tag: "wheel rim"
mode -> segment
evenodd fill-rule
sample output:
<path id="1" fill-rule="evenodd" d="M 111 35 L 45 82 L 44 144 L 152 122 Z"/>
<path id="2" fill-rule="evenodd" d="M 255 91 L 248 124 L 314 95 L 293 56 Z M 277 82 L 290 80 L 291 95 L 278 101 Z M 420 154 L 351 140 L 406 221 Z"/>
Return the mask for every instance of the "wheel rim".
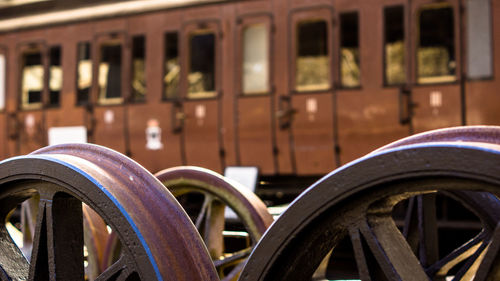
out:
<path id="1" fill-rule="evenodd" d="M 203 195 L 203 205 L 197 216 L 192 218 L 197 228 L 200 232 L 208 248 L 215 265 L 219 270 L 219 276 L 224 280 L 235 280 L 241 270 L 243 265 L 242 261 L 249 255 L 253 247 L 273 221 L 264 203 L 251 191 L 235 182 L 207 169 L 196 167 L 176 167 L 161 171 L 155 175 L 171 192 L 177 198 L 187 194 L 195 193 Z M 243 223 L 251 241 L 251 246 L 230 254 L 224 251 L 224 240 L 221 233 L 224 229 L 224 215 L 225 205 L 233 210 Z M 224 274 L 222 268 L 228 265 L 234 266 L 229 273 Z"/>
<path id="2" fill-rule="evenodd" d="M 120 259 L 105 270 L 96 280 L 198 280 L 217 280 L 217 276 L 200 238 L 190 221 L 176 201 L 154 177 L 134 162 L 113 151 L 93 145 L 64 145 L 40 150 L 31 155 L 9 159 L 0 163 L 0 199 L 2 208 L 0 213 L 4 222 L 8 211 L 14 208 L 16 204 L 36 193 L 40 194 L 40 209 L 38 217 L 31 263 L 27 262 L 2 225 L 1 230 L 2 238 L 0 264 L 3 270 L 1 274 L 3 280 L 50 280 L 83 280 L 83 228 L 82 201 L 91 208 L 110 225 L 118 235 L 125 249 Z M 142 198 L 141 189 L 149 191 L 149 196 Z M 159 211 L 170 211 L 176 215 L 162 215 L 169 213 Z M 163 235 L 162 240 L 155 239 Z"/>
<path id="3" fill-rule="evenodd" d="M 482 219 L 482 232 L 477 239 L 487 245 L 489 241 L 497 236 L 494 231 L 500 212 L 498 199 L 493 196 L 478 192 L 464 193 L 460 190 L 485 191 L 499 194 L 500 172 L 494 163 L 500 163 L 500 148 L 494 145 L 479 143 L 460 144 L 443 142 L 439 144 L 421 144 L 384 150 L 356 161 L 328 175 L 303 193 L 275 223 L 259 243 L 252 254 L 239 280 L 272 280 L 279 277 L 288 280 L 303 280 L 310 277 L 324 256 L 340 239 L 339 237 L 349 235 L 354 245 L 360 280 L 380 280 L 374 277 L 372 268 L 360 257 L 364 252 L 359 249 L 365 249 L 379 265 L 377 270 L 382 272 L 387 280 L 426 280 L 428 272 L 437 272 L 444 267 L 443 262 L 447 259 L 458 260 L 458 257 L 441 257 L 435 263 L 422 267 L 402 233 L 396 227 L 389 215 L 391 207 L 411 194 L 424 194 L 436 188 L 450 192 L 459 197 L 461 193 L 469 202 L 471 197 L 480 204 L 463 202 L 474 205 L 480 210 L 475 213 Z M 480 259 L 484 256 L 494 255 L 493 250 L 478 248 L 457 271 L 467 277 L 479 263 L 480 272 L 488 271 L 495 259 Z M 465 249 L 472 244 L 468 244 L 456 250 L 469 253 Z M 441 280 L 439 276 L 433 275 L 432 279 Z M 302 249 L 308 249 L 306 253 Z"/>

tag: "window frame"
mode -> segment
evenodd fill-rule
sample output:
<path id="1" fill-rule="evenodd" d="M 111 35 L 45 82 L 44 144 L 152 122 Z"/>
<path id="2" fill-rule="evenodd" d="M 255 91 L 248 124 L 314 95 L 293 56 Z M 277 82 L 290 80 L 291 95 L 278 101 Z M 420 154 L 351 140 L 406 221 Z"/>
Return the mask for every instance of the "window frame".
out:
<path id="1" fill-rule="evenodd" d="M 49 75 L 47 74 L 49 65 L 48 56 L 48 47 L 45 41 L 35 41 L 31 42 L 18 44 L 17 48 L 18 52 L 17 57 L 18 61 L 18 65 L 21 66 L 18 70 L 17 84 L 19 85 L 17 98 L 18 102 L 18 106 L 19 110 L 24 111 L 44 110 L 48 97 L 48 81 Z M 42 87 L 40 95 L 40 102 L 34 103 L 29 103 L 25 102 L 29 97 L 24 95 L 23 90 L 24 68 L 25 64 L 24 60 L 24 56 L 30 53 L 40 53 L 41 58 L 42 74 Z"/>
<path id="2" fill-rule="evenodd" d="M 147 88 L 147 50 L 147 45 L 148 37 L 145 32 L 142 33 L 130 34 L 130 81 L 129 85 L 130 97 L 128 100 L 130 103 L 137 104 L 146 103 L 148 95 Z M 145 91 L 144 95 L 142 99 L 137 99 L 135 96 L 135 92 L 133 86 L 133 81 L 134 77 L 133 76 L 135 71 L 134 64 L 134 39 L 140 37 L 144 38 L 144 80 Z M 123 58 L 122 61 L 123 63 Z"/>
<path id="3" fill-rule="evenodd" d="M 237 18 L 237 26 L 235 38 L 238 38 L 236 48 L 237 52 L 235 61 L 236 77 L 235 94 L 240 97 L 249 97 L 266 96 L 273 93 L 273 66 L 274 56 L 273 52 L 274 46 L 272 38 L 273 36 L 272 15 L 268 13 L 258 13 L 252 14 L 243 15 Z M 243 82 L 244 72 L 243 66 L 244 60 L 244 44 L 243 39 L 245 29 L 251 26 L 255 26 L 256 25 L 262 25 L 265 27 L 267 34 L 267 72 L 267 90 L 258 92 L 249 92 L 245 93 L 243 88 L 244 84 Z"/>
<path id="4" fill-rule="evenodd" d="M 75 106 L 83 106 L 88 105 L 92 103 L 92 93 L 93 85 L 95 78 L 94 68 L 95 62 L 94 57 L 93 42 L 90 40 L 84 40 L 82 41 L 78 41 L 76 45 L 76 55 L 75 78 Z M 91 63 L 91 79 L 89 89 L 87 95 L 87 101 L 83 102 L 78 101 L 79 81 L 80 76 L 79 73 L 79 64 L 80 60 L 79 55 L 79 46 L 82 44 L 88 44 L 89 52 L 89 59 Z"/>
<path id="5" fill-rule="evenodd" d="M 130 95 L 130 90 L 128 86 L 129 85 L 127 77 L 130 77 L 127 72 L 127 63 L 129 51 L 127 47 L 127 33 L 123 32 L 109 32 L 111 33 L 97 34 L 92 48 L 94 56 L 92 60 L 93 62 L 93 79 L 92 84 L 93 88 L 91 101 L 95 99 L 95 104 L 98 106 L 104 106 L 123 105 Z M 106 45 L 119 45 L 121 48 L 121 66 L 120 77 L 121 81 L 120 85 L 121 93 L 120 97 L 110 98 L 105 98 L 101 97 L 99 81 L 99 71 L 102 60 L 102 47 Z"/>
<path id="6" fill-rule="evenodd" d="M 413 10 L 413 12 L 416 16 L 412 23 L 414 26 L 414 42 L 412 48 L 414 62 L 413 67 L 414 72 L 413 77 L 414 84 L 418 86 L 426 86 L 449 85 L 458 84 L 462 78 L 463 64 L 461 55 L 460 32 L 459 28 L 460 16 L 458 13 L 457 3 L 453 1 L 448 1 L 444 2 L 427 2 L 419 3 Z M 453 38 L 455 62 L 456 65 L 455 70 L 454 79 L 449 81 L 438 82 L 440 81 L 423 82 L 425 83 L 419 81 L 419 72 L 418 51 L 420 47 L 420 36 L 421 32 L 420 28 L 421 16 L 421 12 L 427 8 L 428 9 L 433 6 L 441 6 L 450 8 L 452 10 L 453 20 Z"/>
<path id="7" fill-rule="evenodd" d="M 162 69 L 161 90 L 162 88 L 161 99 L 163 101 L 179 101 L 182 97 L 182 83 L 183 69 L 184 69 L 182 57 L 183 53 L 181 46 L 182 46 L 182 31 L 175 29 L 167 30 L 162 32 L 163 37 L 162 41 Z M 179 78 L 178 91 L 176 97 L 169 98 L 166 94 L 166 87 L 164 79 L 167 74 L 165 63 L 168 58 L 166 55 L 166 49 L 167 37 L 166 39 L 167 34 L 176 34 L 177 38 L 177 54 L 179 69 L 180 67 L 179 74 Z"/>
<path id="8" fill-rule="evenodd" d="M 222 60 L 220 48 L 221 48 L 221 25 L 218 19 L 202 19 L 184 23 L 182 29 L 180 40 L 181 40 L 180 46 L 181 68 L 181 80 L 180 95 L 179 99 L 190 101 L 196 101 L 217 99 L 220 98 L 221 84 L 221 70 Z M 214 33 L 214 83 L 215 83 L 213 91 L 202 93 L 214 93 L 214 95 L 198 97 L 191 97 L 189 93 L 189 89 L 188 76 L 190 72 L 190 65 L 191 59 L 190 55 L 191 51 L 190 46 L 191 34 L 203 34 L 206 33 Z"/>
<path id="9" fill-rule="evenodd" d="M 408 35 L 408 16 L 407 14 L 409 9 L 405 3 L 394 3 L 382 7 L 382 15 L 383 17 L 382 22 L 383 26 L 382 29 L 383 35 L 381 43 L 382 43 L 382 50 L 383 54 L 382 59 L 383 59 L 382 64 L 382 79 L 384 88 L 399 88 L 406 85 L 410 82 L 410 73 L 409 69 L 410 61 L 409 52 L 411 51 L 408 47 L 409 36 Z M 386 37 L 385 20 L 386 10 L 392 8 L 396 8 L 400 6 L 403 10 L 403 30 L 404 62 L 405 78 L 405 82 L 399 83 L 389 84 L 387 81 L 386 67 L 387 67 L 386 61 L 387 53 L 385 48 L 386 44 Z"/>
<path id="10" fill-rule="evenodd" d="M 356 9 L 351 10 L 345 10 L 339 11 L 337 16 L 338 18 L 338 50 L 337 54 L 338 64 L 338 88 L 344 90 L 349 90 L 353 89 L 354 90 L 361 89 L 363 85 L 362 57 L 361 40 L 362 33 L 361 30 L 361 21 L 360 10 Z M 342 69 L 341 71 L 342 63 L 342 23 L 341 16 L 345 14 L 357 14 L 358 35 L 358 39 L 357 37 L 358 42 L 359 62 L 359 69 L 360 73 L 359 78 L 359 85 L 353 86 L 347 86 L 343 85 L 342 80 Z"/>
<path id="11" fill-rule="evenodd" d="M 63 55 L 63 45 L 61 44 L 55 44 L 48 46 L 46 55 L 47 57 L 47 71 L 45 72 L 47 75 L 47 96 L 45 104 L 46 104 L 45 108 L 57 108 L 61 106 L 61 101 L 63 90 L 64 82 L 64 78 Z M 51 104 L 50 101 L 51 90 L 50 85 L 50 81 L 52 77 L 51 69 L 49 68 L 52 66 L 51 55 L 51 51 L 55 48 L 59 48 L 59 60 L 60 64 L 59 65 L 61 69 L 61 80 L 60 91 L 59 89 L 57 104 Z"/>
<path id="12" fill-rule="evenodd" d="M 289 16 L 288 32 L 289 36 L 288 48 L 290 49 L 288 62 L 289 66 L 289 88 L 291 94 L 329 93 L 333 90 L 336 83 L 335 77 L 334 62 L 333 22 L 334 8 L 328 5 L 321 5 L 312 7 L 298 8 L 290 11 Z M 325 88 L 309 90 L 297 90 L 296 83 L 297 72 L 298 34 L 298 24 L 305 21 L 324 21 L 326 24 L 326 36 L 328 64 L 328 87 Z"/>

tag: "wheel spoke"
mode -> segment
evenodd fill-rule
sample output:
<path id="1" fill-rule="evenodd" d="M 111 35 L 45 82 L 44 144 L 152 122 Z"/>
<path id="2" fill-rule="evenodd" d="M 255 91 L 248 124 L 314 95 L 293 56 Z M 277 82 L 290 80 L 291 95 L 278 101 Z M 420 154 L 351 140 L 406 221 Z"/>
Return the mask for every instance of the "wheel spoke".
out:
<path id="1" fill-rule="evenodd" d="M 370 273 L 368 267 L 367 260 L 363 247 L 363 243 L 362 243 L 360 234 L 358 229 L 352 228 L 349 231 L 350 238 L 352 243 L 355 257 L 359 275 L 360 279 L 366 281 L 371 281 Z"/>
<path id="2" fill-rule="evenodd" d="M 412 197 L 408 199 L 408 207 L 407 205 L 405 220 L 403 230 L 403 234 L 411 248 L 416 255 L 418 251 L 418 245 L 419 245 L 418 241 L 419 237 L 418 224 L 418 205 L 416 197 Z"/>
<path id="3" fill-rule="evenodd" d="M 439 259 L 438 244 L 437 222 L 436 215 L 436 194 L 425 194 L 417 196 L 418 204 L 418 219 L 420 239 L 419 255 L 421 264 L 425 267 L 435 263 Z"/>
<path id="4" fill-rule="evenodd" d="M 46 206 L 46 201 L 42 199 L 39 203 L 38 213 L 36 223 L 34 236 L 33 241 L 33 246 L 31 256 L 30 268 L 29 275 L 29 280 L 39 280 L 43 281 L 48 280 L 50 275 L 49 270 L 47 239 Z"/>
<path id="5" fill-rule="evenodd" d="M 0 229 L 0 275 L 1 280 L 26 280 L 28 276 L 29 271 L 29 267 L 28 263 L 26 259 L 23 255 L 21 251 L 12 240 L 4 225 Z"/>
<path id="6" fill-rule="evenodd" d="M 38 213 L 37 223 L 33 245 L 32 259 L 30 271 L 30 280 L 53 280 L 55 275 L 57 280 L 81 280 L 84 278 L 83 257 L 83 229 L 82 206 L 81 202 L 75 198 L 69 196 L 57 194 L 51 192 L 41 195 L 40 205 Z"/>
<path id="7" fill-rule="evenodd" d="M 246 248 L 248 249 L 244 249 L 222 259 L 216 260 L 214 262 L 214 266 L 217 268 L 226 266 L 230 264 L 233 264 L 244 259 L 249 256 L 252 250 L 252 248 Z"/>
<path id="8" fill-rule="evenodd" d="M 226 281 L 237 280 L 245 264 L 243 261 L 249 256 L 252 250 L 252 246 L 248 248 L 244 249 L 225 257 L 222 259 L 214 261 L 214 265 L 218 270 L 220 272 L 224 272 L 225 267 L 230 266 L 234 266 L 229 273 L 223 275 L 222 281 Z"/>
<path id="9" fill-rule="evenodd" d="M 407 242 L 390 217 L 375 217 L 369 219 L 370 227 L 367 222 L 362 222 L 360 226 L 360 230 L 368 246 L 387 278 L 391 280 L 429 280 L 420 264 Z"/>
<path id="10" fill-rule="evenodd" d="M 465 263 L 459 270 L 455 275 L 454 280 L 472 280 L 476 273 L 481 261 L 484 256 L 486 247 L 486 244 L 481 244 L 473 254 Z"/>
<path id="11" fill-rule="evenodd" d="M 456 249 L 445 257 L 434 264 L 426 270 L 428 276 L 439 276 L 443 277 L 448 274 L 449 270 L 461 262 L 465 260 L 474 254 L 484 242 L 485 234 L 481 233 L 473 239 Z"/>
<path id="12" fill-rule="evenodd" d="M 127 268 L 126 260 L 124 256 L 121 256 L 118 260 L 109 267 L 94 280 L 97 281 L 106 281 L 126 279 L 126 277 L 130 275 L 129 271 Z"/>
<path id="13" fill-rule="evenodd" d="M 204 228 L 204 233 L 203 237 L 212 259 L 216 259 L 222 256 L 224 252 L 224 241 L 222 233 L 223 233 L 225 224 L 225 219 L 224 215 L 225 209 L 225 204 L 218 200 L 211 200 L 210 204 L 207 211 Z"/>
<path id="14" fill-rule="evenodd" d="M 205 216 L 206 218 L 207 211 L 210 206 L 213 199 L 210 195 L 205 195 L 203 204 L 199 213 L 196 218 L 195 226 L 201 233 L 201 227 L 204 226 L 203 223 L 205 220 Z"/>
<path id="15" fill-rule="evenodd" d="M 23 202 L 21 206 L 21 230 L 23 234 L 23 246 L 22 250 L 28 260 L 30 260 L 31 254 L 31 250 L 33 245 L 33 241 L 37 219 L 38 214 L 39 196 L 37 195 Z"/>
<path id="16" fill-rule="evenodd" d="M 491 241 L 488 246 L 483 257 L 478 269 L 477 273 L 473 281 L 480 281 L 493 280 L 494 276 L 499 276 L 500 272 L 500 224 L 498 224 L 493 234 Z"/>
<path id="17" fill-rule="evenodd" d="M 245 265 L 245 263 L 241 262 L 232 269 L 229 274 L 225 275 L 221 280 L 222 281 L 230 281 L 237 280 L 241 272 Z"/>

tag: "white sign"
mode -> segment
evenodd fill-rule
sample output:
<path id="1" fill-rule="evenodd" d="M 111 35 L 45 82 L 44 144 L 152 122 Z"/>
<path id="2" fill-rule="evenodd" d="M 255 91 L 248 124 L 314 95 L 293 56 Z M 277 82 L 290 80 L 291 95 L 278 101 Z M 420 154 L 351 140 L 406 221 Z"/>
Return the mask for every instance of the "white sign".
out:
<path id="1" fill-rule="evenodd" d="M 113 123 L 114 121 L 114 112 L 111 110 L 106 110 L 104 113 L 104 120 L 105 124 L 109 124 L 108 125 Z"/>
<path id="2" fill-rule="evenodd" d="M 149 150 L 159 150 L 163 148 L 163 144 L 161 142 L 161 134 L 162 130 L 159 126 L 159 124 L 158 120 L 154 119 L 150 119 L 147 123 L 146 134 L 146 148 Z"/>
<path id="3" fill-rule="evenodd" d="M 253 192 L 255 191 L 257 185 L 258 175 L 258 167 L 246 167 L 234 166 L 230 166 L 225 168 L 224 176 L 237 182 L 241 184 Z M 230 208 L 226 207 L 225 212 L 225 219 L 236 219 L 237 217 L 236 213 Z"/>
<path id="4" fill-rule="evenodd" d="M 313 113 L 313 114 L 317 112 L 318 108 L 317 99 L 313 98 L 308 98 L 306 101 L 306 109 L 308 113 Z"/>
<path id="5" fill-rule="evenodd" d="M 241 184 L 249 189 L 254 192 L 257 185 L 258 173 L 258 168 L 256 167 L 248 166 L 244 167 L 240 166 L 228 166 L 224 172 L 224 176 L 237 182 Z"/>
<path id="6" fill-rule="evenodd" d="M 432 91 L 430 94 L 430 106 L 435 108 L 437 107 L 441 107 L 442 105 L 442 92 L 438 91 Z"/>
<path id="7" fill-rule="evenodd" d="M 201 119 L 205 118 L 206 114 L 206 107 L 203 105 L 197 105 L 195 108 L 195 114 L 196 118 Z"/>
<path id="8" fill-rule="evenodd" d="M 49 128 L 48 132 L 48 136 L 49 140 L 48 141 L 49 145 L 53 145 L 69 143 L 87 143 L 87 129 L 83 126 L 70 126 L 68 127 L 55 127 Z"/>

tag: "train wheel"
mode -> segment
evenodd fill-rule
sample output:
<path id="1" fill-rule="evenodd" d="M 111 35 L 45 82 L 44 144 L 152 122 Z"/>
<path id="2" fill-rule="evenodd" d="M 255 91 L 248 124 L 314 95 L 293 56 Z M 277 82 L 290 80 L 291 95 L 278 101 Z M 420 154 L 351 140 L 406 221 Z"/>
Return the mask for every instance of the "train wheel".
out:
<path id="1" fill-rule="evenodd" d="M 333 249 L 332 256 L 338 251 L 342 242 L 347 240 L 354 260 L 355 273 L 349 272 L 349 279 L 374 280 L 446 280 L 471 280 L 475 276 L 483 280 L 497 270 L 499 262 L 497 256 L 500 231 L 495 229 L 500 219 L 500 203 L 496 196 L 500 193 L 500 147 L 494 141 L 474 142 L 473 138 L 465 142 L 449 142 L 450 138 L 442 138 L 437 142 L 422 143 L 418 141 L 408 146 L 393 146 L 369 155 L 331 173 L 301 195 L 275 223 L 258 244 L 248 261 L 240 280 L 309 280 L 326 255 Z M 400 203 L 423 194 L 434 194 L 439 192 L 451 197 L 474 213 L 480 227 L 476 236 L 447 253 L 436 253 L 435 223 L 416 218 L 420 225 L 415 226 L 413 216 L 408 217 L 399 228 L 393 217 L 393 210 Z M 329 276 L 331 280 L 348 279 L 342 276 L 343 265 L 330 264 L 336 269 L 337 276 Z M 414 239 L 409 233 L 418 233 L 416 249 Z M 420 210 L 422 215 L 426 211 L 422 204 Z M 413 227 L 417 227 L 420 231 L 408 231 Z"/>
<path id="2" fill-rule="evenodd" d="M 185 208 L 202 236 L 222 280 L 235 280 L 239 275 L 242 266 L 237 265 L 247 258 L 254 246 L 260 239 L 273 220 L 264 203 L 251 191 L 235 182 L 207 169 L 196 167 L 178 167 L 164 170 L 156 174 L 157 178 L 166 186 Z M 229 219 L 243 224 L 245 228 L 240 231 L 226 231 L 228 216 L 224 213 L 228 211 L 236 213 L 235 217 L 229 217 Z M 249 241 L 230 250 L 225 242 L 229 236 L 240 237 Z M 193 204 L 192 199 L 197 200 L 198 204 Z"/>
<path id="3" fill-rule="evenodd" d="M 273 221 L 264 203 L 251 191 L 235 182 L 233 182 L 210 170 L 197 167 L 175 167 L 158 172 L 156 176 L 172 193 L 181 203 L 202 236 L 222 280 L 237 280 L 243 266 L 242 262 L 247 258 L 254 246 Z M 120 245 L 116 240 L 115 235 L 110 235 L 104 257 L 104 267 L 114 261 L 120 252 Z M 244 229 L 237 231 L 225 231 L 226 222 L 225 217 L 226 205 L 238 216 L 233 218 L 244 225 Z M 224 241 L 227 237 L 239 238 L 240 246 L 229 253 Z"/>
<path id="4" fill-rule="evenodd" d="M 122 253 L 118 260 L 102 272 L 95 280 L 218 280 L 216 272 L 201 239 L 185 213 L 172 195 L 149 173 L 129 159 L 113 151 L 93 145 L 64 145 L 41 149 L 30 155 L 10 159 L 0 162 L 0 215 L 4 223 L 10 212 L 20 203 L 34 196 L 40 196 L 31 256 L 28 261 L 23 254 L 6 229 L 5 223 L 0 225 L 0 267 L 0 280 L 84 280 L 84 267 L 83 252 L 84 238 L 83 221 L 84 203 L 104 220 L 118 236 L 123 248 Z"/>

